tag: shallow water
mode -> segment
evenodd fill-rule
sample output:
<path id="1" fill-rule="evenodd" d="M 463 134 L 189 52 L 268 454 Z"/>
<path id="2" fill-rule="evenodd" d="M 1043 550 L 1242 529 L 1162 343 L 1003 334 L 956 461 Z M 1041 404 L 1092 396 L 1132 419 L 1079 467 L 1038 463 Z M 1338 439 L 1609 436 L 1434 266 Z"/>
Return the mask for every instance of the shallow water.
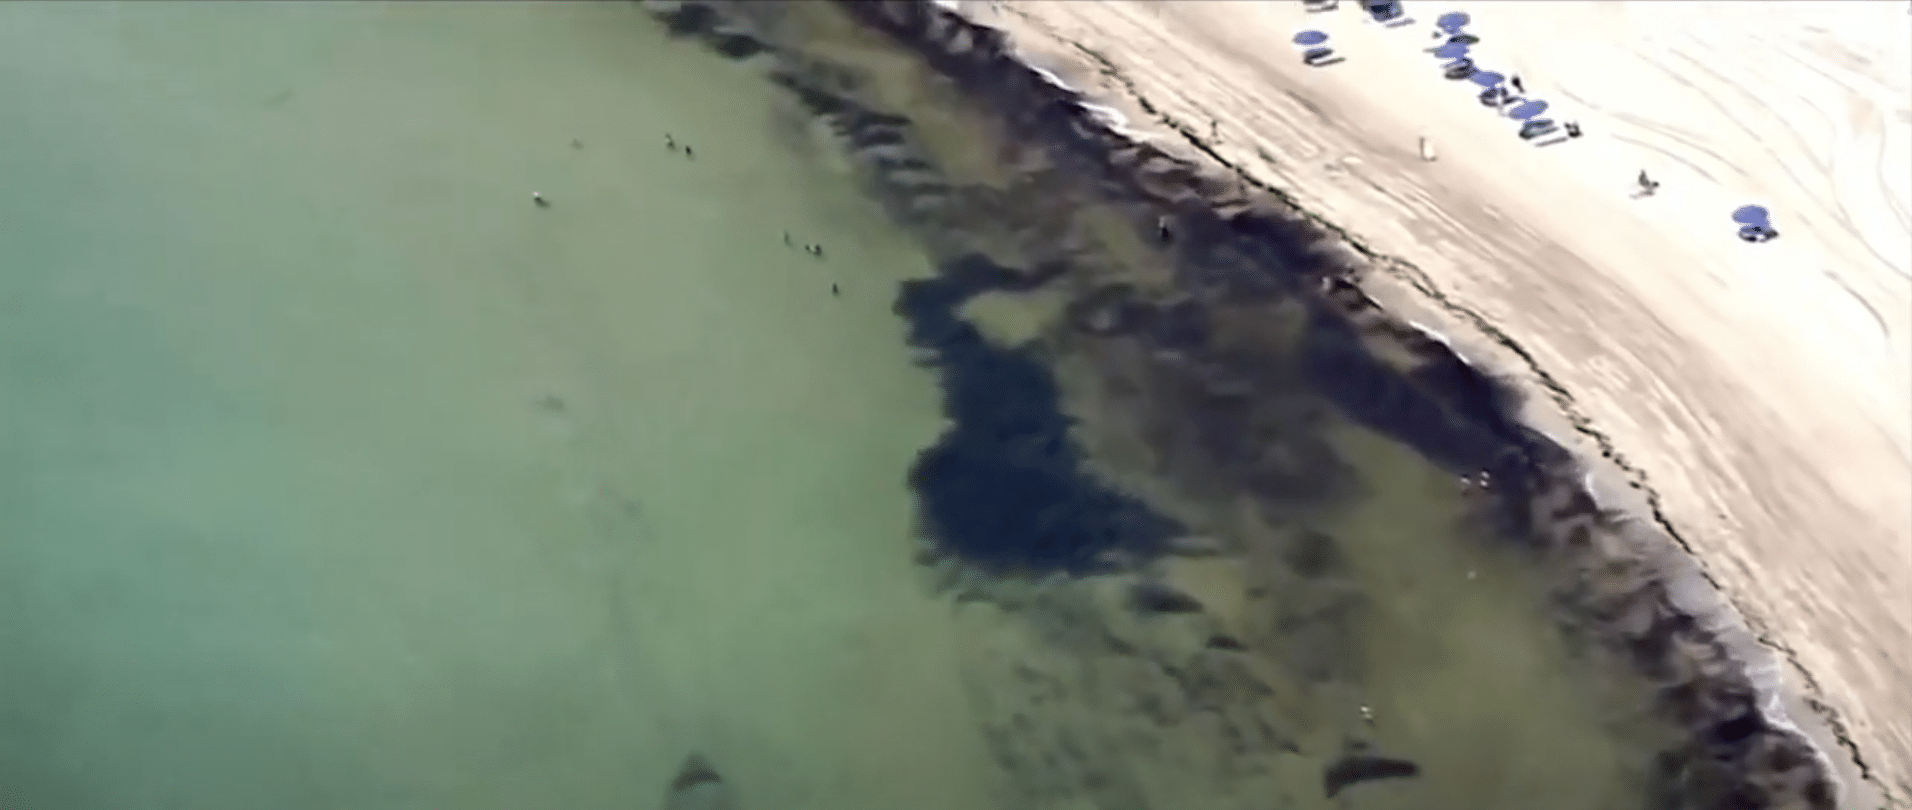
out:
<path id="1" fill-rule="evenodd" d="M 0 4 L 0 383 L 0 792 L 33 809 L 656 807 L 674 768 L 692 750 L 709 755 L 751 808 L 992 808 L 1025 806 L 985 738 L 978 696 L 1014 702 L 975 622 L 924 587 L 911 560 L 914 509 L 903 475 L 944 427 L 936 376 L 914 364 L 891 304 L 899 281 L 931 272 L 923 257 L 837 167 L 796 150 L 772 119 L 774 89 L 752 70 L 671 40 L 629 4 Z M 1577 665 L 1553 633 L 1516 555 L 1447 529 L 1460 509 L 1449 477 L 1369 433 L 1346 427 L 1336 439 L 1374 493 L 1361 509 L 1325 520 L 1356 561 L 1348 578 L 1377 601 L 1358 623 L 1364 685 L 1293 732 L 1311 758 L 1273 767 L 1285 806 L 1322 806 L 1317 765 L 1368 706 L 1375 746 L 1422 763 L 1422 779 L 1361 787 L 1361 807 L 1625 807 L 1644 753 L 1600 729 L 1617 697 L 1585 693 L 1608 678 L 1597 663 Z M 1229 600 L 1215 573 L 1186 564 L 1176 574 L 1206 601 Z M 784 243 L 824 244 L 823 260 Z"/>
<path id="2" fill-rule="evenodd" d="M 606 3 L 433 7 L 374 5 L 9 5 L 0 11 L 1 149 L 0 436 L 0 701 L 0 783 L 18 807 L 650 807 L 687 751 L 702 750 L 750 791 L 865 806 L 977 807 L 970 775 L 928 797 L 912 789 L 979 755 L 944 640 L 946 620 L 909 574 L 910 505 L 899 472 L 939 428 L 933 378 L 910 365 L 889 305 L 895 281 L 924 263 L 847 184 L 772 147 L 764 119 L 770 86 L 689 46 L 666 43 L 633 6 Z M 826 262 L 784 246 L 781 229 L 828 246 Z M 694 162 L 665 149 L 665 132 L 698 150 Z M 879 733 L 896 715 L 909 717 L 910 735 Z"/>

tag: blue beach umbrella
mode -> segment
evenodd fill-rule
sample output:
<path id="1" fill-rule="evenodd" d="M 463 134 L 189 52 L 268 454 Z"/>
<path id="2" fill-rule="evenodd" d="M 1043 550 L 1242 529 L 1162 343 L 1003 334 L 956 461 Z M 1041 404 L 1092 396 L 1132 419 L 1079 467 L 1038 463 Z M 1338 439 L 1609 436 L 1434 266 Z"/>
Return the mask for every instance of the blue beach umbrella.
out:
<path id="1" fill-rule="evenodd" d="M 1327 34 L 1314 30 L 1306 30 L 1296 34 L 1293 41 L 1296 45 L 1306 47 L 1318 45 L 1324 42 L 1329 38 Z"/>
<path id="2" fill-rule="evenodd" d="M 1447 59 L 1458 59 L 1466 56 L 1469 50 L 1469 46 L 1462 43 L 1453 42 L 1441 46 L 1433 51 L 1433 54 L 1440 58 Z"/>
<path id="3" fill-rule="evenodd" d="M 1463 12 L 1450 12 L 1439 17 L 1436 23 L 1438 29 L 1450 35 L 1458 34 L 1463 28 L 1471 22 L 1470 16 Z"/>
<path id="4" fill-rule="evenodd" d="M 1733 221 L 1739 224 L 1760 227 L 1770 227 L 1770 215 L 1768 210 L 1762 206 L 1754 205 L 1748 205 L 1735 210 L 1732 216 Z"/>
<path id="5" fill-rule="evenodd" d="M 1508 112 L 1508 117 L 1519 120 L 1527 120 L 1540 115 L 1548 109 L 1548 103 L 1541 100 L 1528 100 L 1515 107 Z"/>
<path id="6" fill-rule="evenodd" d="M 1473 74 L 1470 78 L 1471 81 L 1484 87 L 1490 88 L 1501 84 L 1505 78 L 1502 74 L 1488 71 L 1482 71 Z"/>

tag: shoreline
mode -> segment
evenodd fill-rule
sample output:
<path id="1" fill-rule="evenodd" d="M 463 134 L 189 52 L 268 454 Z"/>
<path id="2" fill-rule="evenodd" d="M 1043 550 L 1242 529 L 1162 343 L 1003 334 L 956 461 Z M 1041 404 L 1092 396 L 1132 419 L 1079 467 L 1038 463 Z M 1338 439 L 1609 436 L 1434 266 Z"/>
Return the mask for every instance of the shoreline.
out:
<path id="1" fill-rule="evenodd" d="M 1796 595 L 1786 600 L 1731 575 L 1737 570 L 1790 564 L 1735 545 L 1737 539 L 1701 522 L 1714 507 L 1731 513 L 1737 506 L 1719 503 L 1655 450 L 1653 437 L 1617 429 L 1626 408 L 1615 398 L 1590 396 L 1585 383 L 1548 372 L 1561 364 L 1528 344 L 1538 337 L 1536 323 L 1503 326 L 1469 300 L 1465 270 L 1436 273 L 1389 253 L 1376 239 L 1358 237 L 1317 209 L 1368 210 L 1305 198 L 1317 186 L 1295 187 L 1264 171 L 1281 163 L 1258 141 L 1252 159 L 1243 160 L 1241 122 L 1220 125 L 1221 145 L 1189 119 L 1196 113 L 1223 116 L 1233 108 L 1203 107 L 1198 100 L 1159 91 L 1179 73 L 1165 70 L 1147 90 L 1129 66 L 1116 64 L 1127 41 L 1117 36 L 1085 43 L 1058 30 L 1043 16 L 1060 3 L 957 3 L 964 13 L 1010 33 L 1019 59 L 1078 88 L 1104 122 L 1149 140 L 1181 158 L 1213 164 L 1276 196 L 1349 243 L 1372 263 L 1359 282 L 1363 290 L 1438 332 L 1483 366 L 1518 377 L 1522 387 L 1551 401 L 1524 409 L 1523 422 L 1552 426 L 1548 435 L 1573 447 L 1582 458 L 1602 460 L 1593 474 L 1609 499 L 1648 517 L 1700 568 L 1699 574 L 1728 601 L 1736 620 L 1750 625 L 1758 646 L 1783 658 L 1796 684 L 1779 698 L 1825 751 L 1839 751 L 1833 762 L 1854 790 L 1850 806 L 1906 807 L 1912 786 L 1905 771 L 1907 751 L 1883 719 L 1895 711 L 1894 677 L 1877 671 L 1867 651 L 1825 647 L 1813 630 L 1833 627 L 1870 642 L 1888 669 L 1906 665 L 1889 657 L 1906 629 L 1891 612 L 1890 589 L 1867 590 L 1885 596 L 1874 606 L 1879 621 L 1841 627 L 1848 619 Z M 1302 87 L 1261 72 L 1258 79 L 1289 98 L 1287 108 L 1325 120 L 1324 101 Z M 1351 156 L 1374 157 L 1374 145 L 1356 142 L 1336 151 L 1351 157 L 1342 177 L 1358 174 L 1362 164 Z M 1894 545 L 1883 542 L 1872 574 L 1882 579 L 1904 578 L 1889 562 Z M 1387 180 L 1379 169 L 1356 179 L 1378 190 Z M 1806 563 L 1823 571 L 1845 563 L 1836 558 Z M 1852 545 L 1828 542 L 1827 556 L 1838 554 Z M 1243 105 L 1247 97 L 1219 95 L 1223 104 Z M 1337 166 L 1329 165 L 1325 185 L 1334 184 Z M 1756 657 L 1747 666 L 1764 668 Z"/>
<path id="2" fill-rule="evenodd" d="M 1591 422 L 1510 396 L 1500 361 L 1511 351 L 1544 381 L 1555 406 L 1571 406 L 1572 398 L 1519 343 L 1469 311 L 1494 348 L 1475 352 L 1478 336 L 1464 334 L 1433 316 L 1433 329 L 1417 323 L 1428 302 L 1466 312 L 1442 300 L 1430 282 L 1420 303 L 1389 287 L 1387 274 L 1366 272 L 1379 262 L 1402 268 L 1274 186 L 1254 179 L 1181 126 L 1182 144 L 1134 137 L 1106 100 L 1056 80 L 1056 73 L 1096 72 L 1095 65 L 1058 66 L 1056 54 L 1030 60 L 993 27 L 922 2 L 843 4 L 848 15 L 914 51 L 939 73 L 1010 120 L 1015 136 L 1039 136 L 1082 155 L 1107 195 L 1125 195 L 1141 226 L 1151 215 L 1172 219 L 1177 233 L 1207 234 L 1224 245 L 1212 251 L 1183 252 L 1177 285 L 1228 287 L 1269 283 L 1267 266 L 1336 265 L 1340 270 L 1274 281 L 1294 292 L 1318 283 L 1318 301 L 1358 330 L 1368 351 L 1410 357 L 1403 374 L 1422 392 L 1437 424 L 1375 426 L 1432 456 L 1430 444 L 1470 445 L 1485 452 L 1457 451 L 1478 469 L 1493 467 L 1503 509 L 1509 518 L 1533 527 L 1565 569 L 1579 610 L 1611 642 L 1631 650 L 1644 674 L 1665 684 L 1669 710 L 1682 717 L 1693 739 L 1691 751 L 1725 763 L 1739 786 L 1781 807 L 1832 807 L 1834 802 L 1825 776 L 1837 767 L 1824 750 L 1827 737 L 1854 746 L 1842 731 L 1816 728 L 1798 707 L 1811 704 L 1778 683 L 1776 663 L 1689 557 L 1677 535 L 1614 513 L 1622 504 L 1670 531 L 1655 492 L 1644 485 Z M 1846 802 L 1869 801 L 1865 787 L 1846 774 Z M 1131 86 L 1128 101 L 1159 117 L 1147 95 Z M 1316 251 L 1326 237 L 1362 255 Z M 1107 59 L 1077 44 L 1091 59 L 1102 58 L 1105 78 L 1123 76 Z M 1581 461 L 1595 454 L 1616 463 L 1611 469 Z M 1601 445 L 1587 452 L 1587 433 Z M 1807 718 L 1804 736 L 1794 723 Z"/>

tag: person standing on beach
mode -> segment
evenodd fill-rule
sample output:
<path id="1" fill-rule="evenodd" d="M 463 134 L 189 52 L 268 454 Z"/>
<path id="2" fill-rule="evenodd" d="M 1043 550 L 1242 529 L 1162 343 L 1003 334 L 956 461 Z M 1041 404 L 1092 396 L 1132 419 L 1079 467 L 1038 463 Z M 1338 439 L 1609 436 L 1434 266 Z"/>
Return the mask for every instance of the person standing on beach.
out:
<path id="1" fill-rule="evenodd" d="M 1510 79 L 1510 83 L 1516 92 L 1524 95 L 1525 91 L 1521 80 L 1518 74 L 1513 74 Z"/>

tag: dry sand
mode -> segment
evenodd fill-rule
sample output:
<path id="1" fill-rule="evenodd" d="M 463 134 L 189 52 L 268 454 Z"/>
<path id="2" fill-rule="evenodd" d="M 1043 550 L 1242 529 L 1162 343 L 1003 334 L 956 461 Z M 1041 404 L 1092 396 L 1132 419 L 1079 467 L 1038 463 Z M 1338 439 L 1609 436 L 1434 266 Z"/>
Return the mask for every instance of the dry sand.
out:
<path id="1" fill-rule="evenodd" d="M 1912 486 L 1912 290 L 1912 89 L 1912 16 L 1901 2 L 1712 3 L 1662 2 L 1405 4 L 1413 24 L 1383 28 L 1351 1 L 1332 12 L 1310 13 L 1297 2 L 1007 2 L 962 2 L 963 13 L 1016 35 L 1019 51 L 1117 108 L 1170 149 L 1206 149 L 1336 225 L 1388 263 L 1363 285 L 1389 305 L 1417 313 L 1462 349 L 1554 391 L 1547 406 L 1580 428 L 1580 446 L 1615 457 L 1633 488 L 1651 499 L 1752 628 L 1790 666 L 1784 676 L 1842 736 L 1846 751 L 1895 807 L 1912 797 Z M 1521 76 L 1529 93 L 1554 105 L 1549 117 L 1580 122 L 1586 137 L 1539 148 L 1515 137 L 1515 124 L 1476 101 L 1474 86 L 1443 79 L 1430 53 L 1434 18 L 1451 10 L 1470 13 L 1482 67 Z M 1780 238 L 1761 245 L 1738 241 L 1730 213 L 1748 203 L 1769 207 Z M 1326 32 L 1345 62 L 1319 69 L 1302 65 L 1291 39 L 1308 27 Z M 1643 169 L 1665 184 L 1653 198 L 1633 199 L 1633 177 Z M 1523 348 L 1532 364 L 1490 338 L 1496 331 Z M 1436 160 L 1423 160 L 1422 138 L 1435 144 Z"/>

